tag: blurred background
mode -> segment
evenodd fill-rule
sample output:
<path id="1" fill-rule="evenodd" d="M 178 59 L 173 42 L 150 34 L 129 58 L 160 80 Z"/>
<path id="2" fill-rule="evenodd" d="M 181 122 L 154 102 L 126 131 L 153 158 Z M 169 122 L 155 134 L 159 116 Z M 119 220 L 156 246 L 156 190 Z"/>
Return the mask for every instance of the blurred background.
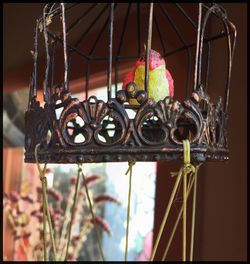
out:
<path id="1" fill-rule="evenodd" d="M 247 252 L 247 195 L 247 168 L 246 163 L 247 151 L 247 77 L 246 73 L 247 65 L 246 61 L 247 53 L 247 4 L 241 3 L 223 3 L 230 19 L 235 25 L 237 29 L 237 39 L 232 72 L 231 88 L 229 104 L 229 126 L 228 131 L 230 154 L 230 159 L 226 162 L 211 162 L 203 164 L 198 176 L 197 213 L 195 241 L 194 260 L 210 260 L 215 261 L 246 260 Z M 8 194 L 13 191 L 23 196 L 30 194 L 35 195 L 40 182 L 35 165 L 24 163 L 24 117 L 28 102 L 29 84 L 33 66 L 31 52 L 33 48 L 34 32 L 36 18 L 41 16 L 44 4 L 40 3 L 3 3 L 3 191 Z M 136 171 L 146 170 L 141 173 L 147 180 L 144 187 L 139 192 L 139 181 L 134 192 L 134 224 L 145 219 L 145 214 L 149 216 L 149 222 L 145 223 L 145 230 L 135 230 L 131 240 L 130 258 L 136 260 L 147 260 L 153 240 L 152 234 L 157 234 L 174 181 L 169 175 L 170 171 L 175 171 L 180 167 L 180 162 L 162 162 L 160 163 L 149 163 L 148 168 L 139 163 Z M 13 230 L 6 216 L 4 216 L 3 229 L 3 255 L 9 260 L 25 259 L 23 252 L 17 249 L 18 240 L 13 236 Z M 120 167 L 113 164 L 114 171 L 108 166 L 97 167 L 89 164 L 86 169 L 87 173 L 91 175 L 98 172 L 110 184 L 100 187 L 111 193 L 115 195 L 119 195 L 119 187 L 110 187 L 111 182 L 114 182 L 113 174 L 123 175 L 126 167 L 123 163 Z M 95 68 L 91 73 L 91 93 L 101 95 L 105 84 L 106 74 L 103 78 L 103 68 Z M 226 54 L 218 51 L 211 66 L 212 75 L 210 83 L 217 83 L 220 79 L 220 67 L 225 59 Z M 181 230 L 180 227 L 171 249 L 169 253 L 169 260 L 180 260 L 181 252 Z M 82 72 L 75 73 L 71 92 L 76 95 L 80 92 L 79 78 Z M 156 258 L 160 258 L 164 251 L 170 229 L 166 229 L 159 249 Z M 175 83 L 181 82 L 183 68 L 177 69 L 179 62 L 173 67 Z M 103 207 L 102 213 L 110 222 L 112 219 L 112 211 L 118 209 L 113 207 Z M 57 174 L 53 180 L 52 187 L 56 187 L 63 169 L 59 167 L 53 167 Z M 120 230 L 120 247 L 123 248 L 122 238 L 124 229 L 123 222 L 119 222 L 119 227 L 111 225 L 114 230 Z M 106 248 L 110 260 L 121 257 L 113 254 L 112 248 Z M 148 207 L 143 213 L 144 217 L 136 219 L 141 207 Z M 110 242 L 108 236 L 103 235 L 103 240 L 106 244 Z M 175 219 L 173 215 L 168 222 L 174 224 Z M 42 91 L 38 90 L 38 97 L 42 98 Z M 139 208 L 135 206 L 139 200 L 142 203 Z M 181 91 L 177 91 L 176 97 L 181 97 Z M 117 243 L 117 237 L 113 236 L 113 242 Z M 82 258 L 92 255 L 86 253 Z M 131 42 L 124 45 L 132 46 Z M 217 95 L 216 90 L 211 92 Z M 213 25 L 209 25 L 212 31 Z M 123 218 L 123 212 L 119 217 Z M 116 252 L 120 251 L 116 248 Z"/>

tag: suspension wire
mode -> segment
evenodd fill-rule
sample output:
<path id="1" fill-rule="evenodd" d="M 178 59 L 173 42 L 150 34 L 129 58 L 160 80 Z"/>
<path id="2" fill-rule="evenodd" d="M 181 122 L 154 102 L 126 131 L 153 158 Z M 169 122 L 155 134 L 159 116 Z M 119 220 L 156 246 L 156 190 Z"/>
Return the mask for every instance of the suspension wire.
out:
<path id="1" fill-rule="evenodd" d="M 170 210 L 173 203 L 173 202 L 178 186 L 183 175 L 196 172 L 195 171 L 195 167 L 191 164 L 190 163 L 190 148 L 189 141 L 187 140 L 183 140 L 183 147 L 184 163 L 182 167 L 180 169 L 178 173 L 175 172 L 171 174 L 174 175 L 178 174 L 177 178 L 170 197 L 163 219 L 156 239 L 155 244 L 153 248 L 152 253 L 150 260 L 152 262 L 154 258 L 164 229 L 169 213 Z M 184 235 L 183 238 L 183 245 L 185 246 L 186 237 Z M 185 191 L 185 197 L 187 196 Z"/>
<path id="2" fill-rule="evenodd" d="M 98 242 L 99 251 L 102 259 L 104 262 L 105 260 L 102 247 L 101 242 L 99 231 L 97 228 L 95 221 L 95 217 L 94 213 L 93 208 L 90 197 L 87 184 L 86 183 L 86 179 L 82 169 L 82 165 L 80 164 L 78 164 L 78 167 L 81 174 L 82 174 L 83 180 L 84 185 L 88 201 L 89 205 L 89 207 L 92 217 L 94 226 L 94 230 L 95 230 Z"/>
<path id="3" fill-rule="evenodd" d="M 198 168 L 196 166 L 196 169 L 195 173 L 193 177 L 194 177 L 194 185 L 193 196 L 192 213 L 191 231 L 191 235 L 190 250 L 190 261 L 193 261 L 194 242 L 195 224 L 196 206 L 197 186 L 197 172 L 199 168 L 200 164 L 199 163 Z"/>
<path id="4" fill-rule="evenodd" d="M 112 60 L 113 42 L 113 30 L 114 12 L 114 5 L 113 1 L 110 5 L 110 11 L 109 28 L 109 48 L 108 53 L 109 51 L 108 69 L 108 73 L 107 96 L 108 101 L 111 97 L 111 93 L 112 79 Z"/>
<path id="5" fill-rule="evenodd" d="M 129 172 L 129 185 L 128 198 L 127 215 L 127 220 L 126 235 L 125 252 L 125 256 L 124 260 L 127 261 L 128 251 L 128 246 L 129 230 L 130 214 L 130 205 L 131 197 L 132 181 L 132 168 L 134 164 L 135 166 L 135 162 L 131 161 L 129 161 L 129 167 L 126 173 L 125 174 L 126 176 Z"/>
<path id="6" fill-rule="evenodd" d="M 48 260 L 47 251 L 47 244 L 46 246 L 47 238 L 47 223 L 46 208 L 43 203 L 43 236 L 44 252 L 44 261 L 47 261 Z M 44 165 L 43 174 L 45 171 L 45 167 Z"/>
<path id="7" fill-rule="evenodd" d="M 186 223 L 187 205 L 187 171 L 184 171 L 183 176 L 183 228 L 182 232 L 183 240 L 182 257 L 182 261 L 186 261 Z M 185 165 L 190 164 L 190 144 L 188 140 L 183 140 L 184 156 L 184 163 Z"/>
<path id="8" fill-rule="evenodd" d="M 170 247 L 178 225 L 182 215 L 183 215 L 183 204 L 180 210 L 176 221 L 171 234 L 165 250 L 163 255 L 162 260 L 163 261 L 165 260 Z M 192 174 L 191 176 L 192 178 L 190 184 L 188 185 L 187 192 L 187 198 L 188 198 L 190 193 L 193 186 L 198 173 L 199 168 L 201 164 L 199 164 L 195 166 L 195 172 L 192 177 Z M 190 260 L 191 262 L 191 259 Z"/>
<path id="9" fill-rule="evenodd" d="M 181 168 L 178 173 L 178 175 L 173 189 L 170 197 L 168 205 L 165 212 L 164 217 L 160 226 L 160 228 L 156 239 L 155 244 L 153 248 L 152 253 L 150 260 L 151 261 L 153 261 L 154 258 L 158 247 L 159 242 L 161 238 L 163 231 L 164 228 L 169 214 L 169 212 L 171 208 L 173 201 L 178 185 L 179 185 L 183 170 L 183 168 Z"/>
<path id="10" fill-rule="evenodd" d="M 45 174 L 45 172 L 47 164 L 45 163 L 44 167 L 45 168 L 41 169 L 38 159 L 38 148 L 40 147 L 40 143 L 35 146 L 35 158 L 38 170 L 39 170 L 40 178 L 40 179 L 42 182 L 43 200 L 43 208 L 46 208 L 47 216 L 49 226 L 50 240 L 51 238 L 53 253 L 55 262 L 57 259 L 57 255 L 53 230 L 50 213 L 49 210 L 48 200 L 47 193 L 46 188 L 47 190 L 47 180 Z M 46 246 L 46 236 L 44 233 L 44 246 Z M 44 251 L 44 256 L 47 259 L 46 253 Z M 46 225 L 45 223 L 44 221 L 44 225 Z M 44 209 L 43 212 L 45 212 Z M 43 230 L 46 231 L 46 230 L 47 229 Z M 43 249 L 46 250 L 46 249 L 47 248 Z"/>

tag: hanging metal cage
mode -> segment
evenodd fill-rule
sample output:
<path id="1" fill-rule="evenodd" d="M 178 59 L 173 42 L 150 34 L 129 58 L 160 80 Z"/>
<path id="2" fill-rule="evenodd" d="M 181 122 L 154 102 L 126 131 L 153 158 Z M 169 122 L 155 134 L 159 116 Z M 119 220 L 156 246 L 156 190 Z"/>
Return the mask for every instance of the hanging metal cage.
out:
<path id="1" fill-rule="evenodd" d="M 31 80 L 28 108 L 25 117 L 26 132 L 25 139 L 25 162 L 35 162 L 35 145 L 40 144 L 38 156 L 39 162 L 54 163 L 63 163 L 179 160 L 183 159 L 183 139 L 190 139 L 191 161 L 198 162 L 209 160 L 227 160 L 229 156 L 227 133 L 228 107 L 231 71 L 236 37 L 236 28 L 229 20 L 225 9 L 217 4 L 202 3 L 198 4 L 158 3 L 64 3 L 45 4 L 42 16 L 36 20 L 33 55 L 34 65 Z M 149 68 L 149 57 L 151 48 L 158 51 L 167 62 L 175 81 L 175 97 L 168 96 L 157 101 L 148 96 Z M 210 70 L 216 66 L 210 61 L 217 41 L 223 41 L 221 52 L 225 52 L 227 59 L 225 66 L 225 83 L 220 87 L 210 86 L 209 79 Z M 145 61 L 144 89 L 138 89 L 136 82 L 129 82 L 124 89 L 118 88 L 124 77 L 124 65 L 132 65 L 139 58 Z M 106 80 L 107 100 L 102 100 L 93 95 L 90 96 L 93 76 L 90 72 L 103 67 Z M 83 100 L 72 97 L 71 92 L 75 72 L 81 72 Z M 220 89 L 224 96 L 218 96 L 214 103 L 210 98 L 213 94 L 213 89 Z M 38 89 L 43 86 L 44 106 L 37 98 Z M 208 29 L 210 24 L 219 24 L 216 34 Z M 45 49 L 45 60 L 40 55 Z M 134 98 L 135 104 L 127 103 Z M 82 140 L 75 140 L 79 134 Z"/>

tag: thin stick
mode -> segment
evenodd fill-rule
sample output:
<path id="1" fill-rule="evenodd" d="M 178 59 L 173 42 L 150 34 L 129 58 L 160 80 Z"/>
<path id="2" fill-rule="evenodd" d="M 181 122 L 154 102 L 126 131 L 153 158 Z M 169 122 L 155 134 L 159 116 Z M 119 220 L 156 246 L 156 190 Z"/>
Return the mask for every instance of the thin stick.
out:
<path id="1" fill-rule="evenodd" d="M 130 216 L 130 205 L 131 191 L 132 183 L 131 185 L 132 175 L 132 166 L 135 165 L 131 162 L 129 162 L 129 168 L 127 172 L 126 171 L 126 175 L 129 171 L 130 172 L 129 179 L 129 186 L 128 199 L 127 216 L 127 221 L 126 236 L 125 253 L 125 261 L 127 261 L 128 247 L 129 228 Z"/>
<path id="2" fill-rule="evenodd" d="M 200 64 L 198 68 L 199 58 L 200 41 L 201 35 L 201 26 L 202 10 L 202 3 L 199 3 L 199 8 L 198 25 L 197 34 L 196 51 L 195 62 L 194 79 L 194 90 L 197 90 L 198 80 L 198 73 Z"/>
<path id="3" fill-rule="evenodd" d="M 186 261 L 186 222 L 187 204 L 187 176 L 186 172 L 184 172 L 183 177 L 183 233 L 182 231 L 183 238 L 182 236 L 183 240 L 182 257 L 182 261 Z"/>
<path id="4" fill-rule="evenodd" d="M 192 219 L 191 230 L 191 234 L 190 251 L 190 261 L 193 261 L 193 256 L 194 240 L 195 224 L 196 205 L 196 201 L 197 187 L 197 173 L 195 173 L 194 176 L 194 185 L 193 196 L 192 213 Z"/>
<path id="5" fill-rule="evenodd" d="M 64 59 L 64 91 L 67 91 L 68 93 L 68 66 L 67 49 L 66 35 L 66 31 L 65 14 L 65 8 L 64 3 L 61 3 L 62 15 L 62 19 L 63 35 L 63 43 Z"/>
<path id="6" fill-rule="evenodd" d="M 163 261 L 165 260 L 173 238 L 175 233 L 180 220 L 183 213 L 183 204 L 179 213 L 173 229 L 171 234 L 166 248 L 164 254 L 162 258 L 162 262 Z M 189 195 L 194 183 L 194 180 L 198 172 L 199 167 L 201 165 L 196 166 L 195 172 L 194 176 L 193 176 L 187 191 L 187 197 L 188 199 Z"/>
<path id="7" fill-rule="evenodd" d="M 113 30 L 114 12 L 114 3 L 111 3 L 110 5 L 110 9 L 109 30 L 109 48 L 108 53 L 109 51 L 108 69 L 108 82 L 107 87 L 108 87 L 107 91 L 107 95 L 108 101 L 111 97 L 111 93 L 112 79 L 112 60 L 113 42 Z"/>
<path id="8" fill-rule="evenodd" d="M 168 205 L 166 209 L 164 217 L 160 227 L 160 229 L 157 236 L 154 247 L 153 246 L 152 254 L 150 260 L 151 261 L 153 261 L 155 254 L 157 250 L 158 245 L 163 232 L 163 230 L 165 226 L 169 213 L 170 210 L 173 202 L 174 196 L 175 196 L 178 185 L 179 185 L 183 170 L 183 168 L 182 167 L 179 171 L 174 187 L 170 197 Z"/>
<path id="9" fill-rule="evenodd" d="M 67 227 L 68 223 L 69 222 L 65 221 L 63 222 L 63 226 L 61 230 L 61 234 L 59 240 L 59 247 L 57 248 L 61 249 L 61 253 L 59 259 L 61 260 L 62 258 L 64 249 L 66 245 L 62 243 L 64 243 L 64 238 L 67 232 Z M 73 197 L 72 198 L 73 193 L 72 195 L 72 191 L 70 188 L 70 193 L 67 201 L 67 205 L 65 210 L 64 217 L 67 218 L 70 213 L 71 202 L 70 204 L 70 202 Z"/>
<path id="10" fill-rule="evenodd" d="M 68 255 L 68 251 L 71 238 L 71 236 L 72 224 L 75 216 L 75 212 L 77 197 L 79 183 L 80 173 L 80 169 L 78 169 L 77 182 L 76 180 L 75 191 L 73 201 L 72 209 L 71 214 L 71 218 L 69 226 L 67 242 L 65 258 L 65 261 L 67 261 Z"/>
<path id="11" fill-rule="evenodd" d="M 189 140 L 183 140 L 184 161 L 183 186 L 183 225 L 182 240 L 183 244 L 182 251 L 182 261 L 186 261 L 186 223 L 187 205 L 187 175 L 189 172 L 188 167 L 190 164 L 190 144 Z"/>
<path id="12" fill-rule="evenodd" d="M 47 254 L 46 239 L 46 235 L 47 231 L 46 224 L 47 220 L 46 213 L 46 209 L 44 205 L 43 208 L 43 227 L 44 231 L 43 234 L 44 250 L 44 261 L 47 261 L 48 259 Z"/>
<path id="13" fill-rule="evenodd" d="M 147 40 L 146 53 L 145 70 L 145 79 L 144 81 L 145 89 L 146 93 L 148 91 L 149 75 L 149 59 L 151 50 L 152 38 L 152 30 L 153 12 L 153 3 L 150 3 L 149 17 L 148 26 L 148 33 Z"/>
<path id="14" fill-rule="evenodd" d="M 89 205 L 89 208 L 92 216 L 94 227 L 96 234 L 97 237 L 99 250 L 103 261 L 105 261 L 105 260 L 102 248 L 101 242 L 100 235 L 95 223 L 95 216 L 93 210 L 93 208 L 89 194 L 87 185 L 85 180 L 85 176 L 80 165 L 78 164 L 79 169 L 82 174 L 83 179 L 84 181 L 84 185 L 88 201 Z"/>

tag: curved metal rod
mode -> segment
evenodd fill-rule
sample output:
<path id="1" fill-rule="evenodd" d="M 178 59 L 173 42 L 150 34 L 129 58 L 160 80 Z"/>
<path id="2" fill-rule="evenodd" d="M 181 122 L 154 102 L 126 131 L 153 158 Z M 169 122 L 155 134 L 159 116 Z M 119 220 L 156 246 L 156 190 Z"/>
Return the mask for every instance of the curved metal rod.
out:
<path id="1" fill-rule="evenodd" d="M 182 47 L 186 48 L 188 46 L 186 42 L 181 35 L 178 29 L 174 23 L 174 22 L 170 16 L 169 15 L 166 9 L 159 3 L 161 10 L 169 22 L 179 39 L 184 46 Z M 191 75 L 191 53 L 189 48 L 187 48 L 186 51 L 187 51 L 188 63 L 187 79 L 186 86 L 186 98 L 188 95 L 188 91 Z M 165 52 L 164 53 L 165 55 Z"/>
<path id="2" fill-rule="evenodd" d="M 78 47 L 79 45 L 83 40 L 86 35 L 89 31 L 96 23 L 104 13 L 104 11 L 108 8 L 109 4 L 107 4 L 99 13 L 92 22 L 86 30 L 82 33 L 80 37 L 75 44 L 74 47 Z"/>
<path id="3" fill-rule="evenodd" d="M 237 31 L 235 26 L 232 22 L 228 21 L 227 21 L 233 30 L 233 39 L 231 44 L 231 41 L 228 26 L 226 23 L 223 25 L 226 25 L 226 30 L 228 34 L 227 41 L 228 39 L 228 71 L 226 89 L 225 94 L 224 111 L 226 114 L 227 112 L 229 100 L 229 90 L 231 78 L 231 75 L 232 63 L 234 55 L 236 40 L 237 35 Z"/>
<path id="4" fill-rule="evenodd" d="M 90 57 L 78 49 L 72 46 L 67 43 L 66 42 L 67 47 L 72 53 L 74 52 L 84 59 L 87 60 L 94 59 Z M 63 40 L 59 37 L 54 34 L 48 30 L 47 32 L 49 36 L 55 40 L 56 40 L 61 44 L 63 45 Z"/>
<path id="5" fill-rule="evenodd" d="M 54 15 L 52 16 L 55 17 L 61 14 L 61 7 L 60 5 L 53 10 L 51 10 L 56 3 L 56 1 L 53 5 L 53 3 L 49 3 L 48 5 L 52 5 L 52 7 L 51 7 L 49 12 L 46 14 L 50 15 Z M 66 7 L 65 6 L 65 10 L 67 10 L 67 11 L 79 4 L 80 3 L 73 3 L 71 4 L 73 5 L 69 6 L 70 3 L 64 3 Z M 41 16 L 39 20 L 43 19 L 42 18 Z"/>
<path id="6" fill-rule="evenodd" d="M 51 66 L 51 73 L 50 88 L 50 103 L 52 103 L 53 85 L 54 87 L 54 75 L 55 69 L 54 71 L 55 67 L 55 55 L 56 51 L 57 41 L 53 41 L 52 44 L 52 49 L 51 47 L 52 51 Z"/>
<path id="7" fill-rule="evenodd" d="M 191 18 L 192 17 L 189 17 L 184 9 L 177 3 L 175 3 L 176 6 L 179 10 L 183 14 L 186 19 L 187 17 L 187 19 L 195 29 L 197 29 L 197 25 L 195 23 Z"/>
<path id="8" fill-rule="evenodd" d="M 68 45 L 67 45 L 69 49 L 71 49 L 75 52 L 81 56 L 86 59 L 89 59 L 93 61 L 107 61 L 108 57 L 107 56 L 103 56 L 89 57 L 86 55 L 82 53 L 77 49 L 74 49 L 72 46 Z M 167 57 L 173 55 L 186 49 L 195 47 L 196 45 L 196 43 L 192 43 L 186 46 L 187 47 L 183 46 L 181 47 L 168 52 L 165 54 L 163 54 L 163 57 Z M 138 55 L 136 54 L 137 55 L 125 56 L 117 56 L 112 60 L 124 61 L 129 60 L 138 59 Z M 221 33 L 209 38 L 204 38 L 204 43 L 213 41 L 227 36 L 225 33 Z M 60 40 L 61 39 L 57 38 L 54 36 L 49 32 L 48 31 L 49 35 L 51 35 L 56 39 Z"/>
<path id="9" fill-rule="evenodd" d="M 109 19 L 109 14 L 108 17 L 103 25 L 103 26 L 100 31 L 95 41 L 94 40 L 94 45 L 93 45 L 91 50 L 90 51 L 88 55 L 91 56 L 95 49 L 101 37 L 104 32 L 104 30 L 106 27 L 108 23 L 110 18 Z M 117 6 L 117 2 L 114 6 L 114 12 Z"/>
<path id="10" fill-rule="evenodd" d="M 191 73 L 192 63 L 192 59 L 191 52 L 189 48 L 185 49 L 187 50 L 187 54 L 186 52 L 188 59 L 187 57 L 188 63 L 187 79 L 186 86 L 186 95 L 184 96 L 188 97 L 189 91 L 190 82 L 191 78 Z"/>
<path id="11" fill-rule="evenodd" d="M 208 47 L 207 58 L 206 65 L 207 65 L 206 69 L 206 73 L 205 88 L 207 92 L 208 90 L 208 82 L 209 78 L 210 64 L 210 59 L 209 61 L 210 55 L 210 47 L 211 49 L 210 44 L 210 42 L 207 42 Z"/>
<path id="12" fill-rule="evenodd" d="M 187 44 L 185 40 L 184 40 L 175 24 L 171 17 L 169 15 L 167 11 L 162 5 L 163 4 L 159 3 L 157 4 L 159 5 L 162 12 L 165 16 L 172 28 L 178 37 L 182 44 L 186 46 Z"/>
<path id="13" fill-rule="evenodd" d="M 66 31 L 65 14 L 65 8 L 64 3 L 61 3 L 62 13 L 62 19 L 63 35 L 63 42 L 64 58 L 64 70 L 65 68 L 64 77 L 64 91 L 67 92 L 69 91 L 68 82 L 68 65 L 67 48 L 66 35 Z"/>
<path id="14" fill-rule="evenodd" d="M 121 38 L 119 44 L 117 53 L 116 57 L 118 57 L 120 54 L 121 48 L 123 43 L 123 39 L 124 37 L 127 24 L 129 14 L 131 6 L 131 3 L 129 3 L 128 6 L 125 17 L 124 23 L 122 29 Z"/>
<path id="15" fill-rule="evenodd" d="M 35 38 L 34 45 L 33 61 L 34 60 L 33 70 L 29 94 L 28 109 L 30 109 L 31 105 L 31 101 L 35 98 L 37 97 L 37 67 L 38 49 L 38 35 L 39 21 L 37 18 L 36 23 L 35 33 L 34 40 Z"/>
<path id="16" fill-rule="evenodd" d="M 137 33 L 138 31 L 137 35 L 138 51 L 138 57 L 140 56 L 141 52 L 141 43 L 140 34 L 141 36 L 140 29 L 140 3 L 137 3 Z"/>
<path id="17" fill-rule="evenodd" d="M 90 63 L 88 59 L 86 62 L 87 66 L 86 64 L 86 74 L 85 89 L 85 96 L 86 100 L 88 99 L 88 95 L 89 81 Z"/>
<path id="18" fill-rule="evenodd" d="M 193 90 L 196 91 L 197 89 L 198 73 L 198 72 L 200 69 L 200 67 L 198 67 L 199 57 L 200 40 L 201 36 L 201 27 L 202 11 L 202 5 L 203 4 L 199 3 L 199 8 L 198 25 L 197 34 L 196 51 L 195 63 L 194 76 L 194 83 Z"/>
<path id="19" fill-rule="evenodd" d="M 156 28 L 160 41 L 163 51 L 163 55 L 164 54 L 166 53 L 166 49 L 164 43 L 161 32 L 160 31 L 159 25 L 156 17 L 154 13 L 153 15 L 153 21 L 155 24 Z"/>
<path id="20" fill-rule="evenodd" d="M 108 70 L 108 74 L 107 95 L 108 101 L 111 97 L 111 93 L 112 77 L 112 59 L 113 41 L 113 30 L 114 12 L 114 3 L 113 1 L 110 5 L 110 13 L 109 30 L 109 57 Z"/>
<path id="21" fill-rule="evenodd" d="M 66 29 L 66 33 L 68 34 L 81 20 L 81 19 L 87 15 L 97 4 L 98 6 L 98 3 L 95 3 L 91 6 L 79 17 Z"/>
<path id="22" fill-rule="evenodd" d="M 49 4 L 46 4 L 43 10 L 43 27 L 45 43 L 46 55 L 46 69 L 45 74 L 44 91 L 44 99 L 45 103 L 49 103 L 48 86 L 48 79 L 49 71 L 50 61 L 50 57 L 48 47 L 48 38 L 46 22 L 46 17 L 44 16 L 48 13 L 45 12 Z"/>
<path id="23" fill-rule="evenodd" d="M 214 5 L 209 8 L 204 17 L 203 23 L 201 31 L 199 51 L 198 68 L 198 85 L 202 84 L 201 83 L 201 68 L 202 58 L 203 48 L 203 44 L 204 34 L 208 19 L 210 15 L 213 11 L 218 10 L 218 6 L 216 5 Z"/>
<path id="24" fill-rule="evenodd" d="M 146 93 L 148 91 L 149 73 L 149 54 L 151 49 L 152 39 L 152 28 L 153 8 L 153 4 L 151 1 L 150 6 L 149 14 L 148 27 L 148 31 L 147 42 L 146 53 L 145 70 L 145 79 L 144 81 L 145 89 Z"/>
<path id="25" fill-rule="evenodd" d="M 220 18 L 222 17 L 223 21 L 222 20 L 225 29 L 228 42 L 228 70 L 226 86 L 226 98 L 224 104 L 224 109 L 225 113 L 227 112 L 229 97 L 229 90 L 231 74 L 232 62 L 233 54 L 234 54 L 236 35 L 236 29 L 234 25 L 227 19 L 226 14 L 224 9 L 221 9 L 224 11 L 223 15 L 220 8 L 218 5 L 213 5 L 213 6 L 209 8 L 204 18 L 201 36 L 201 40 L 199 58 L 199 74 L 198 81 L 200 85 L 201 79 L 201 70 L 202 52 L 205 27 L 206 27 L 207 21 L 211 13 L 216 14 L 217 14 L 216 11 L 220 12 L 221 14 L 216 16 Z M 227 24 L 228 22 L 233 29 L 234 34 L 233 43 L 233 49 L 230 37 L 230 32 Z"/>

